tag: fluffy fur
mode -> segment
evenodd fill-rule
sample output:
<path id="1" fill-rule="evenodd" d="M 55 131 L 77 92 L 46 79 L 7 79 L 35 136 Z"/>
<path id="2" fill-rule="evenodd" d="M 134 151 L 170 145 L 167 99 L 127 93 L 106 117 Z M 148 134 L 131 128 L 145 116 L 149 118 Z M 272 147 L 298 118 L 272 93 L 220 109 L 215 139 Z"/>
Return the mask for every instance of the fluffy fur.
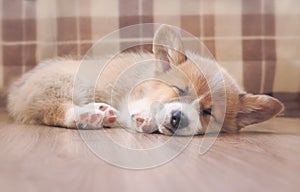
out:
<path id="1" fill-rule="evenodd" d="M 89 75 L 95 72 L 95 68 L 101 60 L 87 60 L 83 63 L 87 66 L 80 74 L 76 72 L 80 67 L 81 61 L 69 59 L 54 59 L 43 62 L 19 79 L 10 90 L 8 98 L 8 112 L 15 120 L 23 123 L 52 125 L 73 128 L 88 128 L 95 129 L 105 127 L 116 127 L 121 126 L 133 129 L 139 132 L 151 133 L 155 131 L 168 135 L 190 135 L 203 133 L 209 128 L 221 126 L 223 131 L 230 132 L 235 132 L 248 125 L 265 121 L 275 116 L 283 110 L 283 104 L 276 99 L 265 95 L 254 95 L 245 93 L 228 73 L 213 61 L 185 50 L 179 34 L 169 26 L 164 25 L 159 28 L 154 37 L 153 44 L 153 54 L 147 53 L 133 53 L 121 54 L 115 57 L 110 61 L 95 85 Z M 154 77 L 137 83 L 136 75 Z M 147 66 L 137 67 L 137 63 L 151 63 Z M 134 69 L 123 74 L 125 69 Z"/>

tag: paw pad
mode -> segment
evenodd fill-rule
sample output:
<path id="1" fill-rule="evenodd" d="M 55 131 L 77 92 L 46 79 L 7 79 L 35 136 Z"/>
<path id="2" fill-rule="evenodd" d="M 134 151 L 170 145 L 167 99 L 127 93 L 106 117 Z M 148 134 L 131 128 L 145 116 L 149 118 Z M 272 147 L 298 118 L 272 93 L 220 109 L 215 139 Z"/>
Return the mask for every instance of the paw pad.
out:
<path id="1" fill-rule="evenodd" d="M 80 120 L 84 121 L 85 120 L 89 117 L 89 113 L 87 112 L 84 113 L 80 115 Z"/>
<path id="2" fill-rule="evenodd" d="M 114 123 L 116 121 L 116 117 L 110 117 L 110 119 L 109 117 L 107 121 L 110 123 Z"/>
<path id="3" fill-rule="evenodd" d="M 115 112 L 113 110 L 109 110 L 108 114 L 109 112 L 109 115 L 115 115 Z"/>
<path id="4" fill-rule="evenodd" d="M 145 119 L 141 118 L 136 118 L 136 121 L 138 125 L 140 125 L 144 123 L 145 121 Z"/>
<path id="5" fill-rule="evenodd" d="M 104 111 L 109 107 L 102 105 L 101 104 L 98 108 L 99 110 Z"/>
<path id="6" fill-rule="evenodd" d="M 92 124 L 98 120 L 103 120 L 102 119 L 102 118 L 100 114 L 92 114 L 90 118 L 90 123 L 92 123 Z M 102 121 L 100 121 L 100 122 L 101 122 Z"/>

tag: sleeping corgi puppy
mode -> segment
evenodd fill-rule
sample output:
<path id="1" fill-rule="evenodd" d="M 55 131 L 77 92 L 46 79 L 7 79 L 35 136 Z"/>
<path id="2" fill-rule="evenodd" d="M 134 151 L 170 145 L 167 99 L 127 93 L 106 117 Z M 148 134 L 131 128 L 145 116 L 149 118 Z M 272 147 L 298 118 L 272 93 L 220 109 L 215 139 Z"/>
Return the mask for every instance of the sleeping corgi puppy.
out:
<path id="1" fill-rule="evenodd" d="M 265 121 L 275 116 L 283 111 L 283 104 L 275 98 L 265 95 L 255 95 L 249 94 L 242 90 L 231 76 L 213 60 L 194 53 L 184 49 L 183 43 L 178 31 L 167 25 L 162 25 L 155 33 L 153 41 L 153 53 L 122 53 L 109 60 L 95 84 L 91 74 L 95 74 L 95 67 L 98 63 L 105 62 L 100 59 L 82 61 L 69 59 L 55 59 L 42 62 L 29 72 L 23 75 L 11 88 L 9 92 L 7 109 L 11 117 L 20 122 L 31 124 L 40 124 L 72 128 L 95 129 L 106 127 L 123 127 L 146 133 L 159 132 L 166 135 L 189 135 L 202 134 L 209 130 L 213 132 L 215 127 L 220 127 L 223 132 L 236 132 L 246 126 Z M 78 71 L 81 66 L 86 66 L 86 70 Z"/>

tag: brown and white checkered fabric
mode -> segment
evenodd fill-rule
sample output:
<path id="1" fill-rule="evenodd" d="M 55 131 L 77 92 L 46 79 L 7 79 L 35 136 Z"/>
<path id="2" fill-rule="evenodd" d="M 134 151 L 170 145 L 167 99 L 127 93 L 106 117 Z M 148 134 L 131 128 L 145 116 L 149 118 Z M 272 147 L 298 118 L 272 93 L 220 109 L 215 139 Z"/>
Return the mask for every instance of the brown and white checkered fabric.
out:
<path id="1" fill-rule="evenodd" d="M 95 41 L 109 33 L 120 28 L 134 24 L 143 23 L 164 23 L 177 26 L 200 38 L 214 55 L 221 65 L 227 68 L 228 70 L 247 91 L 255 93 L 267 93 L 279 98 L 286 104 L 286 116 L 300 116 L 300 0 L 295 0 L 0 0 L 0 87 L 5 88 L 19 76 L 33 67 L 41 60 L 58 56 L 83 56 Z M 122 38 L 126 39 L 126 34 L 120 34 Z"/>

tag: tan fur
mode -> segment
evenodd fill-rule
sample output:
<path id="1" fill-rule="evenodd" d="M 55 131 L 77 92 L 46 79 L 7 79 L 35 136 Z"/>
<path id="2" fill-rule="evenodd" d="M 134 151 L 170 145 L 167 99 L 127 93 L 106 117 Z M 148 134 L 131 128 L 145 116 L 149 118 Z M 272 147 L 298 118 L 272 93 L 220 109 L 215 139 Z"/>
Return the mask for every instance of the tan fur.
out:
<path id="1" fill-rule="evenodd" d="M 124 126 L 140 132 L 146 132 L 150 133 L 157 130 L 164 134 L 189 135 L 203 133 L 207 130 L 209 122 L 222 126 L 222 130 L 228 132 L 235 132 L 248 125 L 261 122 L 272 118 L 283 110 L 283 104 L 276 99 L 268 96 L 246 94 L 229 74 L 212 60 L 203 57 L 184 49 L 179 33 L 168 26 L 162 26 L 156 33 L 154 39 L 153 54 L 147 53 L 130 53 L 117 55 L 109 61 L 102 72 L 102 76 L 97 80 L 96 86 L 93 78 L 99 71 L 95 70 L 99 63 L 107 61 L 107 59 L 78 61 L 70 59 L 56 59 L 43 62 L 30 72 L 26 74 L 11 87 L 8 99 L 8 110 L 11 116 L 18 121 L 25 123 L 43 124 L 67 127 L 75 127 L 83 122 L 81 114 L 89 114 L 88 125 L 94 128 L 100 128 L 94 126 L 91 119 L 94 114 L 102 118 L 104 123 L 109 119 L 108 111 L 113 110 L 113 114 L 118 116 L 118 122 L 109 124 L 107 126 Z M 178 129 L 173 127 L 177 120 L 173 120 L 175 111 L 182 112 L 181 123 Z M 153 62 L 143 70 L 129 70 L 144 61 Z M 146 81 L 136 82 L 136 74 L 155 77 Z M 98 110 L 101 105 L 110 107 L 107 111 Z M 226 105 L 224 122 L 222 122 L 223 113 L 222 108 Z M 225 90 L 225 99 L 222 100 L 222 90 Z M 126 77 L 121 77 L 126 69 Z M 92 111 L 91 106 L 98 106 Z M 121 78 L 119 85 L 115 83 Z M 114 97 L 110 97 L 113 92 Z M 77 73 L 78 69 L 82 71 Z"/>

